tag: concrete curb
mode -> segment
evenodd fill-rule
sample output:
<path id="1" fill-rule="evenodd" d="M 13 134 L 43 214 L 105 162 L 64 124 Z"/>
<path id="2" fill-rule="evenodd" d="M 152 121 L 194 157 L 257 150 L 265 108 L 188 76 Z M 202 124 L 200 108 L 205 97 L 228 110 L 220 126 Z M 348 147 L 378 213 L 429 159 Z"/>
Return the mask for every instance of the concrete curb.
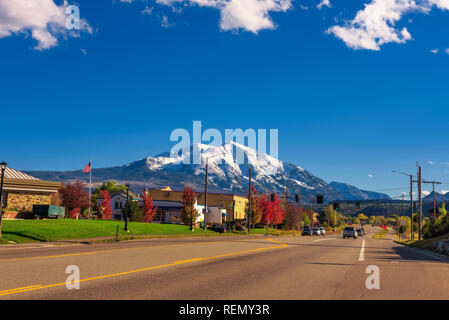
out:
<path id="1" fill-rule="evenodd" d="M 404 246 L 416 252 L 418 252 L 434 258 L 443 262 L 449 263 L 449 257 L 445 255 L 428 250 L 419 248 L 412 247 L 406 244 L 399 242 L 396 240 L 392 240 L 393 242 Z"/>

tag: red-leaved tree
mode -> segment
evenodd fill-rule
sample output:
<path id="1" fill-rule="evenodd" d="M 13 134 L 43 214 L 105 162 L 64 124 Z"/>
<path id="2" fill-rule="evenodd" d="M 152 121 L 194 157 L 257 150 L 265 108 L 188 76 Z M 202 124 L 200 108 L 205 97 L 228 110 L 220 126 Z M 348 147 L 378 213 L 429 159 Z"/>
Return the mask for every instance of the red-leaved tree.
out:
<path id="1" fill-rule="evenodd" d="M 73 219 L 78 219 L 79 214 L 81 209 L 79 208 L 74 208 L 74 209 L 70 211 L 70 218 Z"/>
<path id="2" fill-rule="evenodd" d="M 260 198 L 259 204 L 262 209 L 262 218 L 261 220 L 263 224 L 267 224 L 276 225 L 281 224 L 284 220 L 285 216 L 285 212 L 281 207 L 281 202 L 278 196 L 275 193 L 273 202 L 267 199 L 265 195 Z"/>
<path id="3" fill-rule="evenodd" d="M 143 206 L 144 218 L 144 222 L 149 223 L 151 223 L 157 210 L 157 207 L 154 207 L 152 199 L 149 195 L 148 191 L 146 190 L 144 190 L 143 195 Z"/>
<path id="4" fill-rule="evenodd" d="M 284 221 L 285 215 L 285 213 L 281 206 L 281 201 L 277 195 L 275 195 L 274 200 L 274 202 L 272 202 L 272 215 L 273 217 L 272 224 L 276 225 L 280 225 Z"/>
<path id="5" fill-rule="evenodd" d="M 182 217 L 183 223 L 187 225 L 190 225 L 190 228 L 193 232 L 193 227 L 196 221 L 198 216 L 198 212 L 195 208 L 196 198 L 196 194 L 191 187 L 187 186 L 185 186 L 182 198 L 182 207 L 183 205 Z"/>
<path id="6" fill-rule="evenodd" d="M 101 219 L 111 219 L 112 217 L 111 199 L 108 190 L 100 190 L 100 197 L 103 199 L 100 205 L 99 212 L 100 210 L 101 215 Z"/>
<path id="7" fill-rule="evenodd" d="M 78 180 L 74 183 L 65 185 L 59 190 L 62 200 L 62 205 L 67 208 L 71 214 L 74 209 L 78 208 L 78 214 L 81 209 L 88 208 L 90 204 L 89 203 L 89 195 L 84 189 L 86 185 L 84 182 Z"/>

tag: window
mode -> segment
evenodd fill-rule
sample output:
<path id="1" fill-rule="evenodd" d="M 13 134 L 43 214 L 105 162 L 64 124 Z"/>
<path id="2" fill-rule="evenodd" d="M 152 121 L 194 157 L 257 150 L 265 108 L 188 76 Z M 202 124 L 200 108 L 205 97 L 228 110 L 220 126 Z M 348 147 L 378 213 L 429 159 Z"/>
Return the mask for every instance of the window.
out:
<path id="1" fill-rule="evenodd" d="M 165 222 L 166 220 L 166 211 L 157 211 L 154 217 L 153 221 L 158 222 Z"/>
<path id="2" fill-rule="evenodd" d="M 115 205 L 115 209 L 118 209 L 119 208 L 119 204 L 116 200 Z"/>

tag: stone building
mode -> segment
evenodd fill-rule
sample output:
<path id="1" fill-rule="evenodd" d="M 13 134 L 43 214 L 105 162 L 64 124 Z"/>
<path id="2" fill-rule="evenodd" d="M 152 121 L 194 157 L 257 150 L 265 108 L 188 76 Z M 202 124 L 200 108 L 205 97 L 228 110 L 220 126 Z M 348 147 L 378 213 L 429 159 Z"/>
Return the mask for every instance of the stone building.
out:
<path id="1" fill-rule="evenodd" d="M 52 195 L 55 195 L 61 187 L 61 182 L 56 182 L 44 181 L 18 171 L 11 168 L 7 167 L 5 171 L 2 202 L 3 200 L 3 207 L 8 211 L 14 211 L 23 212 L 32 211 L 32 209 L 34 204 L 51 204 L 52 200 Z"/>

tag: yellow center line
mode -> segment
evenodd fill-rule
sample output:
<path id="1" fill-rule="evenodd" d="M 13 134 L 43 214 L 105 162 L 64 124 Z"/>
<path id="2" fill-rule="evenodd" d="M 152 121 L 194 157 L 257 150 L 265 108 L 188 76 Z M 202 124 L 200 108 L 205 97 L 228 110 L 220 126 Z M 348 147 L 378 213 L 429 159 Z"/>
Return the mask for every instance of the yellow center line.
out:
<path id="1" fill-rule="evenodd" d="M 143 249 L 157 247 L 183 246 L 192 245 L 205 244 L 216 243 L 220 243 L 240 241 L 250 241 L 261 240 L 259 239 L 254 239 L 234 240 L 230 239 L 229 241 L 216 241 L 198 242 L 178 244 L 173 244 L 159 245 L 155 244 L 147 246 L 143 246 L 130 248 L 125 248 L 105 250 L 94 251 L 77 253 L 69 254 L 54 255 L 44 256 L 30 257 L 20 258 L 0 259 L 0 262 L 19 261 L 42 259 L 58 258 L 61 257 L 76 256 L 96 254 L 130 250 Z"/>
<path id="2" fill-rule="evenodd" d="M 148 246 L 144 246 L 129 248 L 125 248 L 105 250 L 94 251 L 77 253 L 68 254 L 54 255 L 44 256 L 30 257 L 20 258 L 0 259 L 0 262 L 19 261 L 30 260 L 55 258 L 72 256 L 89 255 L 94 254 L 114 252 L 140 249 L 153 248 L 162 247 L 179 246 L 196 245 L 200 244 L 221 243 L 227 241 L 210 241 L 208 242 L 201 242 L 191 243 L 179 244 L 157 245 L 158 244 Z"/>
<path id="3" fill-rule="evenodd" d="M 280 244 L 279 246 L 259 248 L 230 253 L 224 254 L 208 257 L 202 257 L 189 259 L 185 260 L 177 261 L 168 264 L 150 267 L 134 270 L 111 274 L 88 278 L 72 282 L 72 283 L 79 282 L 83 282 L 126 275 L 130 274 L 135 273 L 169 267 L 200 261 L 210 260 L 215 259 L 236 255 L 248 253 L 282 248 L 289 245 L 270 239 L 266 239 L 269 241 Z M 27 287 L 13 289 L 2 291 L 0 292 L 0 296 L 2 296 L 42 289 L 60 286 L 64 286 L 67 284 L 65 283 L 60 283 L 48 285 L 39 285 Z"/>
<path id="4" fill-rule="evenodd" d="M 11 291 L 15 291 L 23 289 L 38 287 L 41 285 L 32 285 L 34 286 L 29 286 L 20 288 L 12 289 L 0 291 L 0 293 L 11 292 Z"/>

